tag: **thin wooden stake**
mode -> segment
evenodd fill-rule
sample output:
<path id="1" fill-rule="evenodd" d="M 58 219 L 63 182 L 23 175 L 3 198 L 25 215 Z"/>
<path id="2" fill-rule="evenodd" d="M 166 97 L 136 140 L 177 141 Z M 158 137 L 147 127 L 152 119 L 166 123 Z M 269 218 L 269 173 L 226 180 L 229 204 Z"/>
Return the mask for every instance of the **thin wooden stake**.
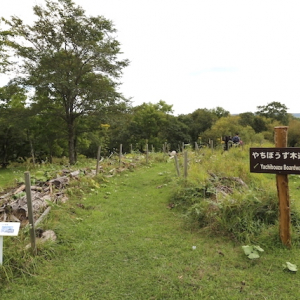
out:
<path id="1" fill-rule="evenodd" d="M 175 161 L 175 165 L 177 172 L 178 177 L 180 177 L 180 173 L 178 159 L 176 154 L 174 157 Z"/>
<path id="2" fill-rule="evenodd" d="M 101 152 L 101 146 L 98 147 L 97 158 L 96 171 L 96 175 L 98 175 L 99 169 L 100 154 Z"/>
<path id="3" fill-rule="evenodd" d="M 186 150 L 184 153 L 184 176 L 186 180 L 188 173 L 188 154 Z"/>
<path id="4" fill-rule="evenodd" d="M 148 160 L 149 158 L 148 155 L 149 157 L 148 145 L 147 143 L 146 146 L 146 164 L 148 164 Z"/>
<path id="5" fill-rule="evenodd" d="M 0 236 L 0 265 L 3 265 L 3 236 Z"/>
<path id="6" fill-rule="evenodd" d="M 119 169 L 121 167 L 121 163 L 122 153 L 122 144 L 120 144 L 119 157 Z"/>
<path id="7" fill-rule="evenodd" d="M 33 213 L 32 200 L 31 193 L 31 189 L 30 174 L 28 171 L 24 173 L 25 175 L 26 194 L 28 211 L 28 217 L 30 229 L 31 247 L 33 254 L 36 255 L 37 253 L 36 242 L 35 229 Z"/>

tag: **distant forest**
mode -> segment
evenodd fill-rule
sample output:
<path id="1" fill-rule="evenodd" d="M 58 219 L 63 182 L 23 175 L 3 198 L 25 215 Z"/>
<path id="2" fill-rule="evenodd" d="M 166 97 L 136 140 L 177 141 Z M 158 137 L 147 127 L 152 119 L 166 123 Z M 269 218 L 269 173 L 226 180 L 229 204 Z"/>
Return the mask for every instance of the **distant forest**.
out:
<path id="1" fill-rule="evenodd" d="M 36 19 L 34 26 L 27 25 L 17 17 L 6 20 L 2 18 L 0 26 L 0 72 L 6 74 L 13 78 L 8 84 L 0 88 L 0 163 L 4 168 L 15 162 L 51 162 L 55 158 L 61 158 L 71 165 L 76 164 L 78 157 L 96 157 L 99 145 L 101 148 L 101 156 L 107 156 L 118 150 L 122 144 L 122 151 L 127 153 L 134 151 L 145 152 L 148 146 L 151 151 L 173 150 L 180 151 L 183 144 L 193 147 L 203 147 L 213 140 L 214 147 L 222 147 L 224 138 L 238 133 L 244 143 L 259 144 L 273 142 L 274 126 L 288 125 L 288 146 L 293 147 L 300 147 L 300 113 L 288 115 L 286 106 L 278 102 L 271 102 L 264 106 L 258 106 L 255 113 L 249 112 L 233 115 L 221 107 L 210 109 L 197 109 L 189 114 L 174 116 L 172 106 L 162 100 L 157 103 L 145 103 L 135 107 L 118 91 L 123 69 L 129 65 L 129 60 L 120 58 L 122 53 L 120 43 L 116 40 L 114 24 L 103 17 L 87 17 L 84 10 L 68 0 L 48 0 L 45 7 L 37 5 L 33 8 Z"/>

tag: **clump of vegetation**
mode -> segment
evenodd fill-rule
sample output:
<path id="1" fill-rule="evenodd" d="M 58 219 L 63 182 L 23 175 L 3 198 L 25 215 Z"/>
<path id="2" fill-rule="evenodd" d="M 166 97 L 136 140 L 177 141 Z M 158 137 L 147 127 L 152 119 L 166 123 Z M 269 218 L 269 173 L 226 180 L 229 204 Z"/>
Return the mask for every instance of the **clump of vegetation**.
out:
<path id="1" fill-rule="evenodd" d="M 279 216 L 277 191 L 274 175 L 262 174 L 254 174 L 249 172 L 249 153 L 248 149 L 231 149 L 230 151 L 213 153 L 209 150 L 203 150 L 200 157 L 191 153 L 190 166 L 191 174 L 177 186 L 172 198 L 175 207 L 180 207 L 183 211 L 188 224 L 191 226 L 204 229 L 213 234 L 220 235 L 226 235 L 234 240 L 242 242 L 250 242 L 258 239 L 261 234 L 263 235 L 268 228 L 277 224 Z M 293 212 L 292 221 L 296 227 L 300 220 L 299 214 Z M 197 173 L 201 179 L 197 181 Z M 202 174 L 206 172 L 206 176 Z"/>

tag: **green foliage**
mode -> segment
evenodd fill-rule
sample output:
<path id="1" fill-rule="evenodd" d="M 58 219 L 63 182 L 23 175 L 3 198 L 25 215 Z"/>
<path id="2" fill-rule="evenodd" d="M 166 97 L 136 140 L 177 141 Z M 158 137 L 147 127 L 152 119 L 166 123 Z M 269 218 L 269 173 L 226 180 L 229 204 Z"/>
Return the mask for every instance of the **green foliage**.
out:
<path id="1" fill-rule="evenodd" d="M 174 191 L 172 199 L 174 206 L 182 210 L 188 223 L 192 226 L 204 229 L 212 234 L 219 235 L 225 235 L 234 240 L 245 242 L 261 241 L 266 242 L 264 236 L 278 222 L 278 200 L 275 181 L 273 176 L 262 174 L 249 173 L 249 150 L 245 148 L 233 148 L 223 153 L 220 151 L 203 150 L 203 154 L 199 159 L 197 155 L 194 157 L 190 155 L 189 177 L 179 185 Z M 297 230 L 300 220 L 300 216 L 295 212 L 292 216 L 292 222 Z"/>
<path id="2" fill-rule="evenodd" d="M 264 250 L 259 246 L 253 246 L 245 245 L 247 246 L 242 246 L 242 248 L 246 256 L 248 256 L 249 259 L 256 259 L 260 257 L 259 252 L 264 252 Z"/>
<path id="3" fill-rule="evenodd" d="M 258 112 L 257 110 L 256 114 L 262 116 L 279 121 L 281 125 L 288 125 L 288 116 L 287 109 L 286 105 L 283 104 L 279 102 L 274 101 L 264 106 L 258 106 Z"/>
<path id="4" fill-rule="evenodd" d="M 283 264 L 283 268 L 288 270 L 292 272 L 297 272 L 298 270 L 296 265 L 289 262 L 285 262 L 287 263 Z"/>
<path id="5" fill-rule="evenodd" d="M 293 147 L 299 147 L 300 145 L 300 119 L 295 119 L 297 118 L 290 120 L 288 130 L 288 146 Z"/>
<path id="6" fill-rule="evenodd" d="M 41 110 L 63 120 L 66 125 L 69 147 L 69 162 L 73 165 L 76 161 L 75 153 L 76 133 L 78 121 L 82 116 L 86 116 L 105 109 L 105 107 L 122 100 L 122 97 L 116 90 L 122 69 L 128 65 L 128 60 L 119 60 L 120 44 L 113 36 L 115 32 L 112 22 L 100 16 L 94 17 L 87 17 L 83 9 L 70 0 L 61 0 L 53 1 L 47 0 L 45 8 L 38 5 L 34 6 L 34 13 L 37 18 L 33 26 L 25 25 L 22 20 L 16 17 L 6 21 L 13 33 L 10 37 L 9 44 L 15 55 L 21 58 L 18 68 L 22 71 L 23 77 L 18 79 L 22 83 L 35 89 L 34 101 Z"/>
<path id="7" fill-rule="evenodd" d="M 195 141 L 194 142 L 198 141 L 198 137 L 204 132 L 210 129 L 213 124 L 218 120 L 218 115 L 223 116 L 223 114 L 227 115 L 226 114 L 221 112 L 221 108 L 215 110 L 214 111 L 206 109 L 198 109 L 191 113 L 192 114 L 185 115 L 181 115 L 178 117 L 180 122 L 184 123 L 188 126 L 189 130 L 188 134 L 190 135 L 191 139 L 191 141 Z"/>
<path id="8" fill-rule="evenodd" d="M 9 34 L 10 36 L 11 34 L 12 33 L 6 30 L 4 31 L 1 30 L 1 26 L 0 28 L 0 73 L 2 73 L 6 72 L 9 67 L 9 63 L 8 58 L 9 56 L 7 52 L 8 52 L 6 46 Z M 0 26 L 2 20 L 0 18 Z"/>

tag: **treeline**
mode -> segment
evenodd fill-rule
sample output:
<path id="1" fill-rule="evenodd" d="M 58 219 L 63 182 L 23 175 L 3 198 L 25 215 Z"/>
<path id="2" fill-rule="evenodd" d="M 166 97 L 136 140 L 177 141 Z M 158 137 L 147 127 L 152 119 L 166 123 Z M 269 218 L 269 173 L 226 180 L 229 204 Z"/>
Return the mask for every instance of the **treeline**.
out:
<path id="1" fill-rule="evenodd" d="M 70 164 L 76 163 L 78 156 L 95 157 L 99 145 L 102 149 L 102 155 L 107 155 L 122 144 L 124 152 L 135 151 L 145 151 L 145 144 L 159 152 L 166 143 L 170 150 L 176 150 L 183 144 L 206 144 L 209 139 L 214 141 L 214 145 L 221 144 L 223 137 L 238 132 L 245 143 L 273 140 L 273 127 L 279 125 L 289 125 L 289 146 L 297 146 L 300 142 L 300 130 L 299 120 L 287 114 L 287 107 L 283 104 L 275 102 L 259 107 L 256 113 L 247 112 L 236 116 L 230 115 L 228 111 L 220 107 L 211 110 L 200 108 L 189 114 L 176 116 L 172 115 L 172 106 L 162 101 L 155 104 L 147 103 L 134 107 L 118 90 L 123 68 L 129 65 L 129 61 L 123 58 L 119 43 L 114 36 L 116 31 L 112 22 L 101 16 L 91 17 L 85 16 L 85 11 L 70 0 L 46 0 L 45 6 L 39 5 L 33 6 L 34 20 L 33 24 L 27 25 L 17 17 L 2 20 L 0 31 L 0 72 L 10 75 L 13 79 L 5 86 L 0 89 L 0 162 L 3 167 L 14 161 L 24 161 L 30 157 L 51 162 L 52 158 L 67 156 Z"/>
<path id="2" fill-rule="evenodd" d="M 281 115 L 270 116 L 262 115 L 260 111 L 253 113 L 248 112 L 237 115 L 231 115 L 225 109 L 218 107 L 214 109 L 198 109 L 189 114 L 176 116 L 172 115 L 172 106 L 160 100 L 157 104 L 147 103 L 134 107 L 127 103 L 107 107 L 105 113 L 82 116 L 76 124 L 75 141 L 75 161 L 80 154 L 89 157 L 96 157 L 98 146 L 101 146 L 101 155 L 109 155 L 113 151 L 118 151 L 121 143 L 124 152 L 137 151 L 144 152 L 148 143 L 150 151 L 162 151 L 163 145 L 167 144 L 169 150 L 180 150 L 183 144 L 190 144 L 193 148 L 196 142 L 199 146 L 207 145 L 209 140 L 213 140 L 216 147 L 222 144 L 222 140 L 225 136 L 234 135 L 237 131 L 244 143 L 263 143 L 267 141 L 273 142 L 274 126 L 288 125 L 288 147 L 300 146 L 300 119 L 286 113 L 281 116 L 285 116 L 285 122 L 279 119 Z M 24 161 L 33 156 L 38 161 L 42 160 L 51 162 L 52 157 L 68 156 L 68 131 L 67 124 L 56 115 L 46 110 L 37 110 L 35 105 L 28 106 L 22 105 L 26 97 L 19 86 L 8 85 L 0 89 L 0 97 L 2 101 L 0 117 L 0 161 L 3 167 L 14 161 Z M 274 108 L 274 102 L 268 105 L 269 109 Z"/>

